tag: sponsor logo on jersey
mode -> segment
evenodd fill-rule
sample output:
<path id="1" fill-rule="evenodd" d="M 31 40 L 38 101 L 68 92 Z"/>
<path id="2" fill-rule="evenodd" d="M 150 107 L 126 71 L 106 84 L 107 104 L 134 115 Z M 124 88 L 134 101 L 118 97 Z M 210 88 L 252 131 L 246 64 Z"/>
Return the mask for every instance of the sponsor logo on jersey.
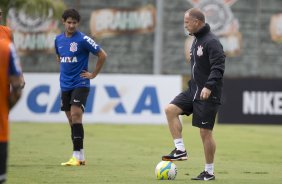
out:
<path id="1" fill-rule="evenodd" d="M 98 46 L 93 39 L 87 36 L 84 36 L 83 39 L 84 39 L 91 45 L 92 45 L 96 50 Z"/>
<path id="2" fill-rule="evenodd" d="M 60 57 L 60 62 L 63 63 L 77 63 L 78 62 L 77 57 Z"/>

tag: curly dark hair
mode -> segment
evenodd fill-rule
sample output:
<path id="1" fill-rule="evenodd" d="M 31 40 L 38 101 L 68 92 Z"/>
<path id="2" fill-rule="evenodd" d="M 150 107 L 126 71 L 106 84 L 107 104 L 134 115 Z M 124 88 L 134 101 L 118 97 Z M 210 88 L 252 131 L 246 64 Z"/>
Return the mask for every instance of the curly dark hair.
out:
<path id="1" fill-rule="evenodd" d="M 67 18 L 72 18 L 78 21 L 79 23 L 80 21 L 80 15 L 78 11 L 74 9 L 67 9 L 63 12 L 62 17 L 65 22 Z"/>

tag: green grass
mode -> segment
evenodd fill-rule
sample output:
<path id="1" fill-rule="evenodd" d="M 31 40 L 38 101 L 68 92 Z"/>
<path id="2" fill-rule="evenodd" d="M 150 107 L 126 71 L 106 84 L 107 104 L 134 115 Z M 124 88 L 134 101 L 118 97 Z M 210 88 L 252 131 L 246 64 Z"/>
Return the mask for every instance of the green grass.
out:
<path id="1" fill-rule="evenodd" d="M 192 183 L 203 183 L 198 181 L 191 181 L 190 178 L 196 176 L 203 170 L 204 164 L 204 157 L 198 129 L 194 127 L 189 123 L 185 123 L 183 132 L 185 144 L 189 154 L 189 160 L 184 162 L 175 162 L 178 168 L 178 174 L 175 181 L 159 181 L 155 179 L 154 168 L 160 160 L 162 154 L 167 154 L 173 147 L 173 142 L 166 125 L 117 125 L 85 124 L 85 148 L 87 165 L 82 167 L 61 167 L 60 163 L 66 161 L 71 155 L 72 146 L 70 140 L 69 127 L 65 124 L 11 123 L 11 139 L 9 149 L 9 165 L 8 180 L 7 184 L 42 184 L 46 183 L 59 184 L 75 184 L 77 183 L 88 184 L 157 184 L 172 183 L 177 184 Z M 216 124 L 214 131 L 214 135 L 217 143 L 217 148 L 215 166 L 216 180 L 211 183 L 224 184 L 263 184 L 268 183 L 275 184 L 282 183 L 282 126 L 266 126 L 220 125 Z"/>

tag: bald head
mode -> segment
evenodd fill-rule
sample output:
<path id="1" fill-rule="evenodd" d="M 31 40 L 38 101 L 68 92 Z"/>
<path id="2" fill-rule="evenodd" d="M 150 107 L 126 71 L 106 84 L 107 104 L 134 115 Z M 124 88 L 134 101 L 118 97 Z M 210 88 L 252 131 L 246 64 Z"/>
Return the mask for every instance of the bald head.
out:
<path id="1" fill-rule="evenodd" d="M 190 14 L 188 15 L 196 19 L 201 21 L 201 22 L 205 23 L 205 16 L 201 10 L 197 8 L 192 8 L 188 10 L 185 12 Z"/>
<path id="2" fill-rule="evenodd" d="M 191 34 L 193 34 L 197 32 L 203 27 L 205 26 L 205 17 L 202 11 L 196 8 L 191 8 L 185 12 L 184 19 L 184 26 L 187 31 Z"/>

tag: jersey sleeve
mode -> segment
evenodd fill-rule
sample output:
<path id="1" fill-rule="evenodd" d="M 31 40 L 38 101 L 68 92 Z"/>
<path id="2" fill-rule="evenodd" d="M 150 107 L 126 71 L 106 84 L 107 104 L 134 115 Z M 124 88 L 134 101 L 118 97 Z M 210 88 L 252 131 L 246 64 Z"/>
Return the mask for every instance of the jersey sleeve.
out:
<path id="1" fill-rule="evenodd" d="M 10 43 L 9 47 L 10 52 L 9 63 L 9 75 L 13 75 L 17 76 L 21 75 L 22 71 L 19 58 L 18 57 L 16 53 L 16 50 L 13 43 Z"/>
<path id="2" fill-rule="evenodd" d="M 83 44 L 84 48 L 91 52 L 92 54 L 97 55 L 97 54 L 101 49 L 99 45 L 97 44 L 96 43 L 93 39 L 88 36 L 84 35 L 86 36 L 83 36 Z"/>

